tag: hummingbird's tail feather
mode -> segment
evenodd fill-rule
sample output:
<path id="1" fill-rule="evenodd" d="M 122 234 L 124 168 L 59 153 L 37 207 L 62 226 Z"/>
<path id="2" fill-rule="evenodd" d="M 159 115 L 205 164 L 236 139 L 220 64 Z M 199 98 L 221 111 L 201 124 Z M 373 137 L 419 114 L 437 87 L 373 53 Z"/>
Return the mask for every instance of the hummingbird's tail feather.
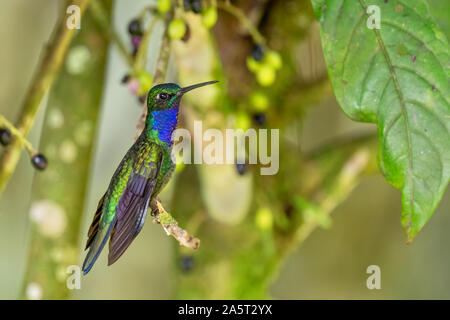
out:
<path id="1" fill-rule="evenodd" d="M 86 243 L 85 250 L 89 248 L 96 235 L 100 225 L 100 220 L 102 215 L 103 209 L 104 200 L 106 195 L 106 193 L 105 193 L 98 203 L 98 206 L 94 215 L 94 217 L 88 232 L 88 239 Z"/>
<path id="2" fill-rule="evenodd" d="M 85 275 L 89 272 L 96 261 L 108 239 L 114 226 L 116 221 L 114 219 L 109 225 L 102 229 L 98 230 L 95 236 L 90 242 L 90 247 L 89 251 L 84 260 L 82 268 L 83 274 Z"/>

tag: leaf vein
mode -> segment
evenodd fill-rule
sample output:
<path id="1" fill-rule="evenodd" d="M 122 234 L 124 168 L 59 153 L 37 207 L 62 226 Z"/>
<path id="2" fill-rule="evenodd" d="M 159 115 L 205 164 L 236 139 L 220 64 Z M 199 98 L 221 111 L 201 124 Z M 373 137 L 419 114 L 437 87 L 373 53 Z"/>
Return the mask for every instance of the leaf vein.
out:
<path id="1" fill-rule="evenodd" d="M 409 31 L 399 26 L 392 22 L 388 21 L 383 21 L 382 23 L 398 29 L 398 30 L 403 32 L 420 43 L 431 53 L 433 57 L 437 62 L 441 68 L 441 70 L 445 70 L 440 61 L 437 57 L 434 52 L 425 42 Z"/>
<path id="2" fill-rule="evenodd" d="M 411 99 L 407 99 L 406 102 L 406 103 L 410 103 L 419 107 L 433 115 L 433 116 L 437 121 L 444 129 L 447 133 L 448 134 L 450 135 L 450 134 L 447 127 L 437 114 L 431 109 L 424 104 L 423 102 L 416 100 Z"/>
<path id="3" fill-rule="evenodd" d="M 361 106 L 363 97 L 363 92 L 365 88 L 366 82 L 373 67 L 374 62 L 378 52 L 376 52 L 372 57 L 370 61 L 369 67 L 365 73 L 364 76 L 361 86 L 359 102 L 360 107 Z"/>
<path id="4" fill-rule="evenodd" d="M 353 28 L 351 34 L 349 41 L 346 47 L 345 48 L 346 50 L 344 55 L 343 64 L 342 74 L 344 78 L 346 63 L 348 56 L 350 50 L 349 49 L 353 41 L 357 30 L 361 22 L 363 21 L 364 15 L 361 15 L 360 19 L 358 21 Z"/>
<path id="5" fill-rule="evenodd" d="M 398 79 L 390 57 L 385 46 L 379 30 L 373 29 L 375 33 L 376 39 L 379 44 L 389 68 L 399 99 L 402 112 L 405 119 L 406 132 L 407 134 L 408 149 L 409 171 L 408 169 L 409 182 L 411 189 L 409 200 L 411 208 L 414 201 L 414 189 L 413 168 L 412 153 L 413 155 L 412 147 L 411 134 L 409 126 L 409 122 L 408 113 Z M 408 213 L 409 217 L 408 228 L 408 235 L 411 230 L 412 208 L 410 213 Z M 365 12 L 367 7 L 365 2 L 363 0 L 359 0 L 359 1 Z"/>
<path id="6" fill-rule="evenodd" d="M 446 100 L 442 92 L 435 86 L 431 83 L 431 81 L 426 78 L 422 75 L 417 72 L 416 70 L 409 68 L 405 66 L 395 65 L 393 65 L 394 68 L 409 72 L 415 75 L 421 79 L 423 81 L 432 87 L 436 87 L 435 88 L 439 94 L 440 98 L 446 103 L 446 105 L 450 107 L 450 103 Z"/>

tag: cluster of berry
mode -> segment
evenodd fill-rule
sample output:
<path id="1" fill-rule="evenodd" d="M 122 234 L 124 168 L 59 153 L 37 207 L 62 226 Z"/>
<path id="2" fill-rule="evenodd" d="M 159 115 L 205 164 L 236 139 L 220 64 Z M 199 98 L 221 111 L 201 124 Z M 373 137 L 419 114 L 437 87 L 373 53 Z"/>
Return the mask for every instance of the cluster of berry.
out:
<path id="1" fill-rule="evenodd" d="M 136 75 L 127 74 L 123 77 L 121 82 L 128 85 L 129 90 L 132 94 L 137 96 L 140 104 L 145 102 L 147 93 L 150 89 L 153 83 L 153 77 L 148 73 L 143 71 Z M 202 15 L 202 22 L 205 27 L 210 28 L 217 22 L 217 8 L 213 6 L 203 9 L 201 0 L 184 0 L 184 10 L 193 12 Z M 189 40 L 190 34 L 190 28 L 183 18 L 175 18 L 170 23 L 168 29 L 169 38 L 176 40 L 180 39 L 185 42 Z M 132 49 L 132 55 L 135 59 L 141 44 L 144 32 L 142 28 L 140 19 L 132 19 L 128 25 L 128 31 L 130 38 Z M 171 0 L 158 0 L 157 7 L 153 12 L 157 14 L 164 14 L 170 10 L 171 6 Z"/>
<path id="2" fill-rule="evenodd" d="M 253 48 L 251 54 L 247 59 L 247 65 L 250 71 L 256 74 L 256 81 L 262 86 L 269 86 L 275 81 L 276 71 L 282 67 L 282 60 L 279 54 L 272 50 L 267 50 L 261 45 L 256 44 Z M 265 125 L 266 121 L 265 111 L 268 107 L 269 102 L 267 97 L 263 91 L 257 91 L 250 96 L 250 102 L 255 112 L 253 115 L 253 119 L 257 125 Z"/>
<path id="3" fill-rule="evenodd" d="M 201 0 L 184 0 L 184 11 L 191 11 L 197 14 L 201 14 L 202 18 L 202 23 L 207 29 L 211 28 L 215 25 L 218 16 L 217 9 L 214 5 L 207 8 L 203 8 Z M 189 26 L 183 18 L 175 18 L 170 22 L 168 31 L 170 38 L 176 40 L 180 39 L 183 41 L 188 41 L 190 36 L 190 30 Z M 158 8 L 159 12 L 164 13 L 170 10 L 170 0 L 158 0 Z"/>
<path id="4" fill-rule="evenodd" d="M 151 75 L 146 72 L 138 72 L 140 73 L 132 77 L 130 74 L 126 74 L 121 80 L 122 84 L 127 84 L 129 89 L 132 94 L 137 96 L 140 104 L 145 102 L 147 92 L 149 91 L 153 83 L 153 79 Z M 132 54 L 133 58 L 135 58 L 142 40 L 143 34 L 141 23 L 140 19 L 134 19 L 129 22 L 128 27 L 128 34 L 129 32 L 132 48 Z"/>
<path id="5" fill-rule="evenodd" d="M 132 19 L 128 25 L 128 31 L 131 37 L 132 52 L 132 56 L 135 57 L 139 48 L 140 43 L 141 44 L 143 33 L 140 20 L 136 19 Z"/>
<path id="6" fill-rule="evenodd" d="M 251 55 L 247 59 L 247 65 L 248 69 L 256 75 L 256 79 L 258 83 L 262 86 L 268 86 L 274 83 L 276 76 L 276 70 L 279 70 L 282 66 L 282 60 L 279 54 L 272 50 L 267 50 L 261 45 L 258 44 L 254 46 Z"/>
<path id="7" fill-rule="evenodd" d="M 257 82 L 260 86 L 265 87 L 274 83 L 276 76 L 276 70 L 279 70 L 282 66 L 282 60 L 280 55 L 275 51 L 266 49 L 265 47 L 259 44 L 255 44 L 252 49 L 251 53 L 247 58 L 247 68 L 256 75 Z M 259 126 L 265 126 L 267 121 L 266 114 L 269 104 L 269 100 L 266 94 L 261 89 L 251 94 L 249 98 L 249 102 L 252 108 L 252 120 Z M 250 125 L 250 119 L 246 112 L 236 112 L 236 128 L 247 129 Z M 248 164 L 236 164 L 236 169 L 239 175 L 244 175 L 248 168 Z"/>
<path id="8" fill-rule="evenodd" d="M 32 164 L 35 169 L 42 170 L 46 169 L 48 162 L 46 158 L 43 154 L 37 153 L 31 155 L 31 162 Z M 12 141 L 12 136 L 10 130 L 9 130 L 5 128 L 1 128 L 0 131 L 0 143 L 4 146 L 8 146 Z"/>

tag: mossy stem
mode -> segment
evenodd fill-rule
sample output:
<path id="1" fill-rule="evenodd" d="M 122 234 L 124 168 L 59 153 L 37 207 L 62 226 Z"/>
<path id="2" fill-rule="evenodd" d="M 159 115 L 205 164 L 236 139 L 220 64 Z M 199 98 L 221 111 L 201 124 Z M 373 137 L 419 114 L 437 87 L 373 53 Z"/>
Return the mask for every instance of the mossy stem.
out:
<path id="1" fill-rule="evenodd" d="M 44 96 L 51 87 L 64 60 L 65 55 L 72 39 L 77 29 L 69 29 L 66 24 L 66 19 L 62 18 L 60 23 L 48 46 L 43 59 L 35 75 L 31 85 L 25 97 L 17 123 L 15 127 L 22 137 L 26 138 L 33 125 L 36 116 Z M 12 175 L 15 170 L 21 154 L 23 139 L 15 139 L 5 150 L 0 159 L 0 194 L 3 192 Z M 80 19 L 90 1 L 91 0 L 69 0 L 66 6 L 77 5 L 80 9 Z"/>

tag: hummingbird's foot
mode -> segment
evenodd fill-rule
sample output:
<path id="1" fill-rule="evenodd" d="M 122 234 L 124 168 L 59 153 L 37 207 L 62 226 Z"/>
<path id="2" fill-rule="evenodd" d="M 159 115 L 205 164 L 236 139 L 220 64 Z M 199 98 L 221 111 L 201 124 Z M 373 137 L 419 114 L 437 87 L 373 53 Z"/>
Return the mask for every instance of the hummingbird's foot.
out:
<path id="1" fill-rule="evenodd" d="M 161 201 L 159 197 L 155 197 L 150 204 L 151 213 L 150 211 L 150 213 L 152 217 L 156 217 L 159 213 L 161 209 L 161 208 L 165 211 L 161 204 Z"/>

